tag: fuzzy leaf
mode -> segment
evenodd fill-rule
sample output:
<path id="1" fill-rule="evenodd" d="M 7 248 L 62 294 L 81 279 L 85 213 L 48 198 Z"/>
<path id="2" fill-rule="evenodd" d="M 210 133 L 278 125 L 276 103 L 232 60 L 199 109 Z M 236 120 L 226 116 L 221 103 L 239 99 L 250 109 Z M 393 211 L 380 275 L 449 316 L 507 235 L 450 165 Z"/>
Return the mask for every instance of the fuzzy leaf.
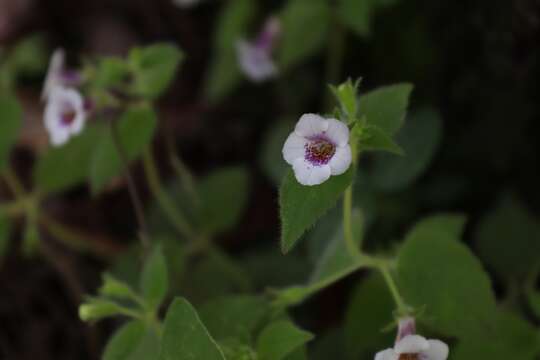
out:
<path id="1" fill-rule="evenodd" d="M 385 132 L 390 137 L 399 130 L 403 124 L 405 117 L 410 95 L 414 87 L 410 84 L 404 83 L 390 86 L 381 87 L 365 94 L 360 97 L 359 108 L 359 118 L 366 116 L 368 124 L 376 126 Z"/>
<path id="2" fill-rule="evenodd" d="M 105 348 L 102 360 L 142 360 L 153 359 L 159 351 L 159 339 L 153 330 L 147 328 L 145 324 L 141 321 L 130 321 L 117 330 L 110 339 Z"/>
<path id="3" fill-rule="evenodd" d="M 151 309 L 157 309 L 166 296 L 168 289 L 168 274 L 166 261 L 162 251 L 161 246 L 156 246 L 146 261 L 141 277 L 140 285 L 142 294 Z"/>
<path id="4" fill-rule="evenodd" d="M 289 252 L 295 245 L 304 232 L 314 225 L 318 218 L 334 206 L 346 188 L 351 184 L 353 175 L 353 170 L 351 166 L 348 171 L 341 175 L 337 176 L 333 176 L 325 182 L 316 186 L 304 186 L 298 183 L 292 171 L 287 174 L 281 186 L 279 196 L 281 225 L 282 229 L 281 238 L 281 248 L 284 253 Z"/>
<path id="5" fill-rule="evenodd" d="M 195 359 L 216 360 L 225 360 L 224 355 L 201 321 L 196 311 L 188 301 L 182 298 L 176 298 L 170 306 L 167 313 L 164 324 L 161 350 L 159 360 L 191 360 Z"/>
<path id="6" fill-rule="evenodd" d="M 98 126 L 89 126 L 84 129 L 83 133 L 71 139 L 68 143 L 61 147 L 50 148 L 46 153 L 39 158 L 34 168 L 34 181 L 41 191 L 48 193 L 58 192 L 79 184 L 87 180 L 90 166 L 92 158 L 96 149 L 96 144 L 105 134 L 105 128 Z"/>
<path id="7" fill-rule="evenodd" d="M 291 321 L 281 320 L 270 324 L 264 329 L 262 331 L 257 340 L 257 352 L 261 360 L 279 360 L 283 359 L 294 351 L 313 338 L 312 334 L 296 327 Z"/>
<path id="8" fill-rule="evenodd" d="M 155 112 L 148 106 L 136 106 L 128 109 L 120 118 L 118 126 L 119 140 L 124 148 L 129 161 L 135 160 L 151 142 L 157 126 L 157 121 Z M 109 131 L 106 135 L 102 136 L 96 146 L 97 147 L 92 158 L 90 170 L 90 178 L 92 191 L 94 194 L 98 192 L 114 177 L 122 173 L 123 169 L 123 165 L 117 149 Z"/>

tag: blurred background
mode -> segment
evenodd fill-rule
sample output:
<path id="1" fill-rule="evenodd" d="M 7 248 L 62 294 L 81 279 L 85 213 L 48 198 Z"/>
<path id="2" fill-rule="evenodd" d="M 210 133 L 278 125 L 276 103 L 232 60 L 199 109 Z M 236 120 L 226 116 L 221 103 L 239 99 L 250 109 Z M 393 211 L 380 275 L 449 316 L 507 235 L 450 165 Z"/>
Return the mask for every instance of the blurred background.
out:
<path id="1" fill-rule="evenodd" d="M 335 30 L 324 34 L 322 45 L 271 81 L 256 85 L 245 79 L 219 99 L 208 96 L 212 68 L 217 56 L 214 44 L 224 8 L 232 1 L 203 0 L 186 8 L 167 0 L 76 0 L 0 0 L 0 61 L 26 39 L 45 50 L 34 54 L 28 70 L 17 76 L 16 93 L 24 108 L 24 129 L 10 161 L 29 187 L 33 160 L 49 146 L 42 122 L 43 105 L 38 101 L 50 53 L 57 47 L 66 48 L 69 64 L 75 66 L 94 55 L 125 55 L 132 46 L 162 41 L 173 42 L 184 51 L 185 60 L 171 87 L 158 102 L 159 130 L 153 145 L 163 179 L 175 189 L 175 174 L 165 156 L 171 145 L 197 178 L 219 167 L 242 165 L 248 170 L 247 203 L 238 224 L 214 240 L 248 273 L 255 274 L 249 280 L 249 288 L 256 291 L 302 281 L 311 267 L 309 245 L 286 256 L 279 255 L 278 185 L 286 167 L 280 153 L 282 141 L 303 112 L 328 112 L 326 83 L 362 78 L 361 93 L 378 86 L 402 82 L 415 84 L 409 105 L 412 128 L 405 127 L 397 138 L 410 156 L 396 160 L 381 155 L 362 158 L 361 178 L 356 185 L 356 199 L 369 218 L 368 248 L 379 248 L 392 243 L 420 216 L 435 212 L 459 212 L 468 215 L 465 239 L 485 262 L 494 280 L 497 293 L 503 299 L 512 290 L 500 280 L 496 262 L 482 244 L 504 234 L 507 242 L 521 235 L 540 243 L 538 228 L 540 205 L 539 174 L 540 135 L 540 0 L 401 0 L 363 10 L 366 21 L 356 32 L 341 28 L 344 43 L 342 63 L 336 70 L 328 69 L 328 56 L 336 42 Z M 136 223 L 124 181 L 118 179 L 97 197 L 84 185 L 47 199 L 44 206 L 50 216 L 84 234 L 87 241 L 97 243 L 106 257 L 75 251 L 42 232 L 42 256 L 25 256 L 20 249 L 24 220 L 14 223 L 0 265 L 0 359 L 98 359 L 107 338 L 117 324 L 111 320 L 90 326 L 80 321 L 76 312 L 81 299 L 99 286 L 101 270 L 120 266 L 135 240 Z M 326 290 L 295 311 L 300 322 L 318 334 L 341 324 L 354 280 L 353 276 Z M 287 1 L 255 1 L 259 7 L 249 23 L 247 37 L 256 34 L 269 14 L 279 13 Z M 243 287 L 242 282 L 217 279 L 205 289 L 183 288 L 195 300 Z M 133 167 L 153 228 L 167 233 L 147 188 L 138 163 Z M 196 280 L 200 273 L 214 271 L 200 266 L 189 270 L 187 277 Z M 317 228 L 308 236 L 324 238 L 324 229 Z M 0 196 L 3 200 L 11 198 L 6 186 L 1 187 Z M 306 34 L 320 25 L 315 21 L 304 26 Z M 540 318 L 529 315 L 538 325 Z"/>

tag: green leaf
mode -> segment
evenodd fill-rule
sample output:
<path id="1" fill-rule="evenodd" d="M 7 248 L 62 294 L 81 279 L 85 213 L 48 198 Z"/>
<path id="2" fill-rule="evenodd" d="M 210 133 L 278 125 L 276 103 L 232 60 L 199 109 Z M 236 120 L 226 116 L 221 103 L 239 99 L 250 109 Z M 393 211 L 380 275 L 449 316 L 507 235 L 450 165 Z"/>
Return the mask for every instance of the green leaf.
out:
<path id="1" fill-rule="evenodd" d="M 475 240 L 480 256 L 499 276 L 508 281 L 524 280 L 540 263 L 540 222 L 531 214 L 513 197 L 507 195 L 502 198 L 497 207 L 483 217 L 475 234 Z"/>
<path id="2" fill-rule="evenodd" d="M 241 341 L 244 343 L 251 343 L 253 333 L 267 314 L 269 310 L 269 306 L 262 297 L 246 295 L 232 295 L 211 300 L 203 305 L 200 309 L 200 317 L 212 336 L 219 341 L 229 338 L 233 338 Z"/>
<path id="3" fill-rule="evenodd" d="M 133 89 L 136 94 L 152 99 L 156 98 L 162 94 L 173 80 L 179 65 L 183 57 L 182 53 L 174 44 L 168 44 L 162 43 L 160 44 L 155 44 L 142 48 L 134 48 L 129 55 L 129 60 L 133 70 L 134 78 Z"/>
<path id="4" fill-rule="evenodd" d="M 309 284 L 327 283 L 331 280 L 343 277 L 353 272 L 364 264 L 353 255 L 351 255 L 346 245 L 342 227 L 341 225 L 330 241 L 318 262 L 310 279 Z M 352 220 L 351 218 L 353 237 L 357 246 L 362 243 L 363 235 L 363 228 L 364 220 L 360 211 L 355 210 L 352 215 Z"/>
<path id="5" fill-rule="evenodd" d="M 245 37 L 247 28 L 256 12 L 256 1 L 250 0 L 234 0 L 227 2 L 219 18 L 214 37 L 214 46 L 212 60 L 206 82 L 206 95 L 211 102 L 218 102 L 238 85 L 242 78 L 238 65 L 235 45 L 238 40 Z"/>
<path id="6" fill-rule="evenodd" d="M 79 306 L 79 315 L 80 319 L 84 321 L 88 321 L 99 320 L 106 317 L 123 314 L 124 308 L 120 305 L 115 302 L 99 298 L 88 298 L 84 303 Z"/>
<path id="7" fill-rule="evenodd" d="M 313 338 L 312 334 L 296 327 L 291 321 L 281 320 L 272 323 L 263 329 L 257 340 L 257 352 L 261 360 L 281 360 L 294 351 Z"/>
<path id="8" fill-rule="evenodd" d="M 426 236 L 409 236 L 399 253 L 398 262 L 398 283 L 407 302 L 418 309 L 426 308 L 422 318 L 428 325 L 447 335 L 460 336 L 483 333 L 489 334 L 493 327 L 493 315 L 495 311 L 495 300 L 490 281 L 481 264 L 465 246 L 458 239 L 451 236 L 438 236 L 432 237 L 428 231 Z"/>
<path id="9" fill-rule="evenodd" d="M 287 3 L 280 16 L 283 28 L 281 42 L 278 55 L 278 59 L 279 67 L 284 70 L 295 66 L 322 49 L 325 44 L 329 30 L 330 16 L 330 10 L 329 6 L 325 0 L 292 0 Z"/>
<path id="10" fill-rule="evenodd" d="M 161 246 L 156 246 L 146 261 L 141 275 L 140 284 L 141 292 L 148 305 L 152 309 L 157 309 L 166 296 L 168 289 L 168 274 L 166 261 L 162 251 Z"/>
<path id="11" fill-rule="evenodd" d="M 361 151 L 367 150 L 370 151 L 385 151 L 401 156 L 405 155 L 404 150 L 397 144 L 394 141 L 390 136 L 378 127 L 372 125 L 364 128 L 362 132 L 362 137 L 360 141 L 360 147 Z"/>
<path id="12" fill-rule="evenodd" d="M 105 133 L 105 129 L 100 126 L 88 126 L 81 135 L 74 137 L 64 146 L 51 148 L 37 160 L 33 174 L 35 183 L 40 190 L 46 193 L 51 193 L 61 191 L 84 182 L 87 179 L 92 158 L 96 148 L 96 144 Z"/>
<path id="13" fill-rule="evenodd" d="M 347 359 L 355 359 L 366 358 L 392 343 L 394 335 L 393 331 L 382 332 L 394 320 L 392 314 L 394 307 L 393 300 L 381 276 L 377 274 L 373 274 L 359 284 L 353 292 L 346 311 L 344 329 L 345 335 L 345 344 L 347 355 Z"/>
<path id="14" fill-rule="evenodd" d="M 142 105 L 129 108 L 120 118 L 118 126 L 119 140 L 125 150 L 128 160 L 133 161 L 138 157 L 151 142 L 157 126 L 156 114 L 151 107 Z M 119 154 L 110 132 L 102 137 L 96 145 L 96 149 L 92 158 L 90 170 L 90 177 L 92 192 L 97 193 L 106 185 L 108 181 L 122 172 L 123 166 Z"/>
<path id="15" fill-rule="evenodd" d="M 216 360 L 225 360 L 224 355 L 201 321 L 196 311 L 188 301 L 182 298 L 176 298 L 170 306 L 165 319 L 160 356 L 159 360 L 191 360 L 195 359 Z"/>
<path id="16" fill-rule="evenodd" d="M 318 335 L 313 345 L 310 350 L 310 360 L 318 360 L 341 359 L 346 359 L 344 351 L 344 340 L 343 330 L 340 328 L 333 328 L 320 335 Z"/>
<path id="17" fill-rule="evenodd" d="M 47 64 L 46 43 L 45 38 L 41 35 L 33 35 L 25 38 L 14 47 L 11 52 L 8 60 L 13 69 L 14 72 L 18 74 L 22 73 L 25 74 L 35 74 L 40 72 L 46 68 Z"/>
<path id="18" fill-rule="evenodd" d="M 100 59 L 97 67 L 95 76 L 93 80 L 94 84 L 99 87 L 104 88 L 112 87 L 121 85 L 129 79 L 129 66 L 123 59 L 115 57 L 105 57 Z"/>
<path id="19" fill-rule="evenodd" d="M 464 228 L 466 221 L 466 217 L 460 214 L 442 213 L 440 214 L 432 215 L 421 220 L 417 223 L 414 226 L 407 235 L 406 241 L 412 241 L 417 238 L 424 239 L 445 237 L 453 239 L 460 239 L 463 234 Z"/>
<path id="20" fill-rule="evenodd" d="M 267 176 L 277 185 L 281 183 L 285 174 L 290 167 L 286 162 L 282 161 L 282 151 L 283 145 L 294 127 L 294 123 L 289 119 L 285 119 L 272 125 L 270 129 L 266 131 L 264 137 L 260 154 L 260 162 L 262 169 Z"/>
<path id="21" fill-rule="evenodd" d="M 351 166 L 348 171 L 341 175 L 337 176 L 333 176 L 325 182 L 316 186 L 304 186 L 298 183 L 292 171 L 287 174 L 281 186 L 279 195 L 280 211 L 280 216 L 282 228 L 281 239 L 281 249 L 285 253 L 290 251 L 305 231 L 315 224 L 318 218 L 335 205 L 345 189 L 351 184 L 353 175 L 353 170 Z"/>
<path id="22" fill-rule="evenodd" d="M 159 338 L 153 330 L 147 328 L 145 324 L 141 321 L 130 321 L 117 330 L 110 339 L 105 348 L 102 360 L 142 360 L 153 359 L 159 351 Z"/>
<path id="23" fill-rule="evenodd" d="M 1 264 L 3 259 L 8 249 L 11 231 L 11 225 L 8 218 L 7 218 L 0 214 L 0 266 Z"/>
<path id="24" fill-rule="evenodd" d="M 134 293 L 130 286 L 122 281 L 117 279 L 110 274 L 104 273 L 102 281 L 103 283 L 99 290 L 99 294 L 105 297 L 111 297 L 121 299 L 132 299 L 134 294 Z"/>
<path id="25" fill-rule="evenodd" d="M 18 101 L 15 97 L 10 97 L 4 96 L 0 98 L 0 171 L 4 170 L 8 163 L 9 155 L 11 149 L 16 144 L 18 135 L 21 127 L 22 115 L 22 109 Z"/>
<path id="26" fill-rule="evenodd" d="M 201 203 L 201 208 L 199 218 L 199 222 L 200 230 L 208 234 L 213 234 L 227 231 L 236 225 L 244 211 L 247 204 L 249 189 L 248 171 L 242 167 L 227 167 L 213 172 L 200 180 L 197 187 Z"/>
<path id="27" fill-rule="evenodd" d="M 532 289 L 526 292 L 528 293 L 526 294 L 529 306 L 532 311 L 538 320 L 539 318 L 540 320 L 540 292 L 537 290 L 532 290 Z"/>
<path id="28" fill-rule="evenodd" d="M 342 226 L 339 226 L 323 251 L 307 284 L 302 286 L 294 286 L 283 289 L 277 293 L 276 304 L 283 306 L 290 306 L 295 305 L 303 301 L 310 296 L 347 276 L 357 270 L 366 265 L 364 258 L 351 255 L 348 250 L 344 238 Z M 352 225 L 353 239 L 359 246 L 362 241 L 363 237 L 363 218 L 359 210 L 355 210 L 352 215 Z"/>
<path id="29" fill-rule="evenodd" d="M 410 95 L 413 88 L 411 84 L 404 83 L 390 86 L 381 87 L 365 94 L 360 97 L 359 106 L 359 118 L 366 116 L 368 124 L 378 127 L 390 136 L 394 134 L 400 129 L 403 124 L 407 109 Z"/>
<path id="30" fill-rule="evenodd" d="M 378 0 L 364 0 L 360 1 L 356 0 L 339 0 L 337 10 L 340 21 L 358 35 L 362 37 L 366 37 L 370 35 L 371 31 L 371 24 L 374 10 Z"/>
<path id="31" fill-rule="evenodd" d="M 452 351 L 452 358 L 457 360 L 482 359 L 504 360 L 508 359 L 519 360 L 532 360 L 537 358 L 536 356 L 540 350 L 537 331 L 532 325 L 515 315 L 508 312 L 502 312 L 497 314 L 496 333 L 471 337 L 463 336 L 456 346 Z"/>
<path id="32" fill-rule="evenodd" d="M 375 157 L 371 174 L 371 180 L 375 187 L 380 190 L 389 192 L 403 190 L 420 176 L 427 168 L 434 156 L 442 137 L 442 122 L 438 113 L 431 110 L 423 110 L 412 115 L 397 136 L 397 141 L 403 148 L 406 156 L 400 157 L 391 156 L 386 154 L 379 154 Z"/>
<path id="33" fill-rule="evenodd" d="M 357 97 L 358 89 L 361 79 L 359 79 L 353 83 L 351 79 L 349 79 L 336 87 L 332 86 L 331 85 L 331 89 L 339 103 L 341 109 L 345 115 L 348 123 L 352 123 L 356 120 L 356 116 L 358 111 L 358 101 Z"/>

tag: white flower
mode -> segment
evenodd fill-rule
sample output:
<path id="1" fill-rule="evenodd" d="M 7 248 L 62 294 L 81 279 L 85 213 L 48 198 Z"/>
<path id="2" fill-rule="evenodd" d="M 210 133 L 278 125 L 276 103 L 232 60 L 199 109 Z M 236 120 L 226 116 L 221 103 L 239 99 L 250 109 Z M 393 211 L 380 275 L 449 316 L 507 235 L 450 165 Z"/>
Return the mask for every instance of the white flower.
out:
<path id="1" fill-rule="evenodd" d="M 449 353 L 449 348 L 445 343 L 439 340 L 427 340 L 423 337 L 419 335 L 415 335 L 416 327 L 414 318 L 410 317 L 399 318 L 399 324 L 396 342 L 394 348 L 387 349 L 376 354 L 375 360 L 446 360 Z"/>
<path id="2" fill-rule="evenodd" d="M 289 135 L 283 147 L 282 152 L 285 161 L 293 166 L 295 177 L 301 185 L 318 185 L 327 180 L 330 176 L 343 174 L 350 166 L 352 158 L 351 149 L 349 143 L 349 128 L 342 122 L 332 118 L 327 119 L 315 114 L 304 114 L 297 123 L 294 132 Z"/>
<path id="3" fill-rule="evenodd" d="M 41 100 L 46 100 L 51 94 L 54 89 L 62 85 L 62 73 L 64 69 L 65 65 L 65 53 L 63 49 L 56 49 L 52 55 L 51 58 L 46 76 L 43 88 L 41 95 Z"/>
<path id="4" fill-rule="evenodd" d="M 263 29 L 254 41 L 250 42 L 242 39 L 236 42 L 237 55 L 240 68 L 245 75 L 253 81 L 258 83 L 269 79 L 277 75 L 278 70 L 272 58 L 272 51 L 279 36 L 281 28 L 279 20 L 274 17 L 270 17 L 265 24 Z"/>
<path id="5" fill-rule="evenodd" d="M 84 102 L 80 93 L 73 89 L 58 86 L 53 89 L 49 96 L 45 111 L 45 125 L 50 137 L 51 143 L 56 146 L 60 146 L 67 142 L 69 138 L 80 133 L 84 127 L 87 115 L 84 106 Z"/>

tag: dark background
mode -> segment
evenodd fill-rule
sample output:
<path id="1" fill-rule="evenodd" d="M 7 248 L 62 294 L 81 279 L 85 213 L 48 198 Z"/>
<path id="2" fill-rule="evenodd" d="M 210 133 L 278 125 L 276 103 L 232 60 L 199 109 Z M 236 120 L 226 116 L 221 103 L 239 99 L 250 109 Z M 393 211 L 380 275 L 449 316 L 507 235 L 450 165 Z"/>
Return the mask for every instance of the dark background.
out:
<path id="1" fill-rule="evenodd" d="M 405 199 L 442 180 L 454 185 L 438 204 L 426 202 L 395 223 L 396 233 L 421 215 L 436 210 L 456 210 L 468 214 L 470 228 L 498 200 L 501 193 L 511 191 L 535 214 L 540 208 L 538 157 L 540 153 L 539 88 L 540 0 L 472 0 L 466 1 L 402 0 L 399 5 L 377 12 L 371 38 L 364 40 L 349 34 L 341 79 L 363 76 L 362 90 L 406 80 L 415 84 L 411 107 L 432 106 L 439 110 L 444 120 L 444 139 L 432 164 L 415 186 L 398 195 Z M 167 0 L 81 0 L 77 1 L 29 0 L 0 0 L 0 46 L 10 46 L 26 35 L 38 32 L 44 34 L 51 49 L 61 46 L 67 49 L 70 61 L 77 64 L 81 54 L 124 54 L 134 45 L 166 40 L 176 42 L 187 55 L 180 74 L 159 103 L 161 133 L 155 144 L 158 154 L 163 151 L 163 133 L 174 134 L 179 151 L 196 175 L 226 164 L 245 164 L 249 167 L 252 184 L 250 206 L 237 229 L 217 239 L 234 257 L 262 242 L 277 247 L 278 227 L 276 188 L 261 171 L 258 161 L 261 141 L 273 122 L 288 112 L 287 103 L 273 96 L 271 85 L 254 86 L 247 83 L 217 105 L 208 105 L 202 95 L 203 82 L 211 54 L 211 37 L 222 2 L 209 0 L 192 9 L 180 9 Z M 87 326 L 78 319 L 77 308 L 83 294 L 92 292 L 99 284 L 99 274 L 107 265 L 101 260 L 71 252 L 45 236 L 47 244 L 44 257 L 25 258 L 19 252 L 20 231 L 15 231 L 9 255 L 0 266 L 0 359 L 98 359 L 103 344 L 115 323 L 109 320 L 97 326 Z M 79 188 L 46 202 L 47 210 L 59 219 L 82 229 L 115 252 L 121 252 L 127 245 L 136 225 L 125 187 L 119 186 L 92 200 L 86 188 Z M 18 172 L 27 178 L 35 154 L 46 142 L 46 135 L 40 129 L 41 107 L 39 103 L 40 79 L 28 79 L 20 84 L 18 94 L 25 106 L 25 124 L 23 140 L 12 158 Z M 322 329 L 339 322 L 348 289 L 347 280 L 310 301 L 304 313 L 320 314 L 306 321 L 313 327 Z M 306 80 L 306 90 L 312 93 L 302 111 L 322 111 L 324 55 L 320 54 L 305 62 L 298 71 Z M 265 1 L 268 11 L 280 8 L 281 1 Z M 161 163 L 164 176 L 171 175 L 171 169 Z M 143 181 L 141 187 L 150 201 Z"/>

